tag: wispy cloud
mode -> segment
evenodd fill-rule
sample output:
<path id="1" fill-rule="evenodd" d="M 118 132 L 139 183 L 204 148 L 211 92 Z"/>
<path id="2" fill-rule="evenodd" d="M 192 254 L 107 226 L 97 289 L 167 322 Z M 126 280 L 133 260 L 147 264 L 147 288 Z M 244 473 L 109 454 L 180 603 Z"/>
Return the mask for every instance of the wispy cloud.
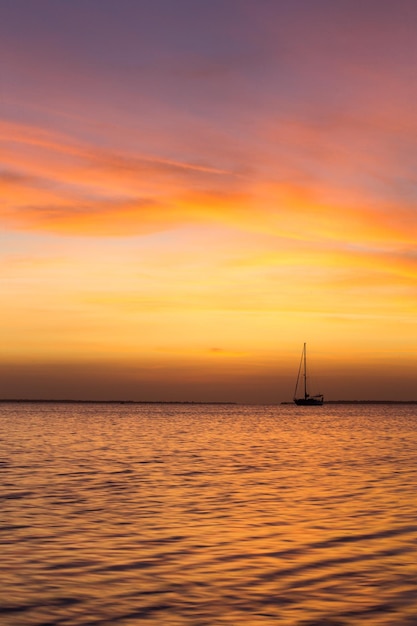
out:
<path id="1" fill-rule="evenodd" d="M 330 182 L 321 177 L 306 175 L 307 166 L 300 166 L 299 173 L 272 180 L 270 166 L 246 176 L 206 164 L 106 150 L 72 141 L 68 138 L 37 128 L 3 124 L 2 155 L 7 168 L 0 175 L 3 202 L 0 211 L 0 218 L 12 228 L 68 234 L 125 235 L 147 233 L 194 223 L 219 223 L 238 228 L 306 241 L 316 238 L 324 240 L 392 243 L 396 245 L 412 243 L 417 232 L 417 216 L 412 196 L 381 200 L 379 192 L 367 184 L 350 188 L 351 179 Z M 305 137 L 306 130 L 297 129 L 298 133 Z M 294 137 L 286 140 L 294 146 Z"/>
<path id="2" fill-rule="evenodd" d="M 235 173 L 200 163 L 191 163 L 153 156 L 122 154 L 75 142 L 44 130 L 3 124 L 2 157 L 8 168 L 0 176 L 3 199 L 0 217 L 12 227 L 21 229 L 50 231 L 60 233 L 84 233 L 102 235 L 134 234 L 169 228 L 186 220 L 193 221 L 192 211 L 181 203 L 181 196 L 193 188 L 219 186 L 216 180 L 223 178 L 236 178 Z"/>

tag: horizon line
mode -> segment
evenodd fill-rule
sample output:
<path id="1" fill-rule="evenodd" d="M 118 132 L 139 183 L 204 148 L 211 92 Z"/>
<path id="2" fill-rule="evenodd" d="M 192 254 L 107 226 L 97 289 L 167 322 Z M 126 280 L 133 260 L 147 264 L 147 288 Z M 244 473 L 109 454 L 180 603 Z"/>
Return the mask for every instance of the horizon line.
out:
<path id="1" fill-rule="evenodd" d="M 56 403 L 69 404 L 73 403 L 98 404 L 178 404 L 231 405 L 293 405 L 293 401 L 278 401 L 274 403 L 269 402 L 265 403 L 255 402 L 220 401 L 188 400 L 111 400 L 89 399 L 77 399 L 31 398 L 0 398 L 0 403 Z M 348 400 L 341 399 L 337 400 L 326 400 L 323 405 L 330 404 L 417 404 L 417 399 L 413 400 L 388 400 L 360 399 Z"/>

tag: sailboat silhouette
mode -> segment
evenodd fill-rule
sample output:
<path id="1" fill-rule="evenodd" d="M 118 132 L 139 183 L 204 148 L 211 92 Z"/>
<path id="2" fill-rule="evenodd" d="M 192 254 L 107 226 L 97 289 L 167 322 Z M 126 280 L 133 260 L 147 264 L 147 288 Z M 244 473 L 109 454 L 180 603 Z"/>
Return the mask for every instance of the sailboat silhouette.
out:
<path id="1" fill-rule="evenodd" d="M 306 343 L 304 343 L 300 364 L 298 372 L 297 380 L 293 399 L 296 405 L 305 406 L 319 406 L 323 404 L 324 398 L 322 394 L 310 395 L 307 390 L 307 376 L 306 353 Z M 303 370 L 304 390 L 304 397 L 297 397 L 297 392 L 299 384 L 300 377 Z"/>

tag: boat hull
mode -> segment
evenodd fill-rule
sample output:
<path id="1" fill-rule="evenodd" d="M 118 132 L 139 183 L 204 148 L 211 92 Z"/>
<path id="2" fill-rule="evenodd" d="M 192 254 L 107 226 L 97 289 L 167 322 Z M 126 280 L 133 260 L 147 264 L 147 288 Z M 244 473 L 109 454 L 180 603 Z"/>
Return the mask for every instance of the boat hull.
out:
<path id="1" fill-rule="evenodd" d="M 321 398 L 314 398 L 311 397 L 307 398 L 302 398 L 294 399 L 294 403 L 299 406 L 319 406 L 323 405 L 323 399 Z"/>

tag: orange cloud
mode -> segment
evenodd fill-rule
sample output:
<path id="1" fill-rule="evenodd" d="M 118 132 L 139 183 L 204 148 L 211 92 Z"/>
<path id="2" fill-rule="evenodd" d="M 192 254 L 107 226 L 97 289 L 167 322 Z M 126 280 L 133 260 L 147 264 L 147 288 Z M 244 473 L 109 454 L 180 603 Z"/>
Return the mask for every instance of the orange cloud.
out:
<path id="1" fill-rule="evenodd" d="M 3 203 L 0 212 L 0 218 L 14 228 L 26 230 L 42 230 L 65 234 L 128 235 L 163 230 L 193 219 L 193 212 L 182 203 L 181 197 L 185 189 L 216 185 L 219 178 L 233 178 L 234 174 L 224 170 L 199 163 L 187 163 L 168 159 L 115 153 L 77 144 L 59 136 L 38 129 L 3 125 L 4 137 L 2 148 L 2 159 L 9 167 L 0 178 Z"/>
<path id="2" fill-rule="evenodd" d="M 66 137 L 36 128 L 3 123 L 2 157 L 7 168 L 0 177 L 2 196 L 0 219 L 12 229 L 52 232 L 63 234 L 114 235 L 118 236 L 156 232 L 187 224 L 216 223 L 230 227 L 302 241 L 320 241 L 378 243 L 394 247 L 413 243 L 417 234 L 417 217 L 412 200 L 382 200 L 368 188 L 347 189 L 340 183 L 305 177 L 296 182 L 294 177 L 277 181 L 272 180 L 265 161 L 262 171 L 254 171 L 246 176 L 206 164 L 185 162 L 151 156 L 112 152 L 72 141 Z M 300 129 L 300 143 L 305 134 L 305 129 Z M 294 133 L 290 133 L 290 140 L 294 143 Z"/>

